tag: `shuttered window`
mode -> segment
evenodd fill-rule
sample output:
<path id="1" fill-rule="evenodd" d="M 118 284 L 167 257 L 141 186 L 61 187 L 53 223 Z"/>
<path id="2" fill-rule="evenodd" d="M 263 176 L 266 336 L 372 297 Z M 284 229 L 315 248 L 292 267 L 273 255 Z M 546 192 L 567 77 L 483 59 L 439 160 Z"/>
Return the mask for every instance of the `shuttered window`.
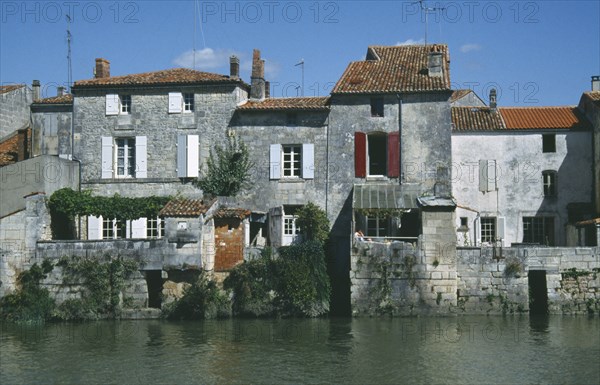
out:
<path id="1" fill-rule="evenodd" d="M 314 144 L 309 143 L 300 145 L 291 145 L 273 144 L 270 146 L 269 165 L 269 176 L 271 180 L 277 180 L 283 178 L 291 178 L 314 179 Z"/>
<path id="2" fill-rule="evenodd" d="M 180 178 L 195 178 L 199 176 L 199 135 L 178 135 L 177 142 L 177 176 Z"/>
<path id="3" fill-rule="evenodd" d="M 103 179 L 132 177 L 139 178 L 147 178 L 147 136 L 137 136 L 132 138 L 123 138 L 101 137 L 101 176 Z"/>
<path id="4" fill-rule="evenodd" d="M 387 176 L 391 178 L 397 178 L 400 174 L 400 139 L 399 132 L 393 132 L 388 134 L 379 132 L 367 134 L 362 132 L 355 132 L 355 177 L 364 179 L 367 175 L 372 176 Z"/>

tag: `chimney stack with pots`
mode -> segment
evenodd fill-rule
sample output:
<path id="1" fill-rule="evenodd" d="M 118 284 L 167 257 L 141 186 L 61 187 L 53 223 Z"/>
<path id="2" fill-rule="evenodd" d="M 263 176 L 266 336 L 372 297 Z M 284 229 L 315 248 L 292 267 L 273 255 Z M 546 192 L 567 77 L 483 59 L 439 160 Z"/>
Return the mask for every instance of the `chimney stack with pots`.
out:
<path id="1" fill-rule="evenodd" d="M 40 99 L 40 81 L 38 80 L 33 80 L 32 83 L 32 96 L 34 101 Z"/>
<path id="2" fill-rule="evenodd" d="M 495 88 L 493 88 L 490 90 L 489 97 L 489 105 L 491 109 L 491 110 L 495 111 L 497 107 L 497 92 Z"/>
<path id="3" fill-rule="evenodd" d="M 592 82 L 591 80 L 592 86 L 592 91 L 600 91 L 600 76 L 592 76 Z"/>
<path id="4" fill-rule="evenodd" d="M 110 76 L 110 63 L 108 60 L 101 58 L 96 58 L 96 64 L 94 73 L 94 77 L 97 78 L 109 78 Z"/>
<path id="5" fill-rule="evenodd" d="M 265 90 L 264 67 L 264 61 L 260 57 L 260 52 L 258 49 L 254 49 L 253 54 L 252 68 L 251 79 L 251 85 L 250 98 L 253 99 L 261 100 L 265 98 Z"/>
<path id="6" fill-rule="evenodd" d="M 230 78 L 234 79 L 238 79 L 239 77 L 239 70 L 240 62 L 238 57 L 234 55 L 233 54 L 230 58 Z"/>

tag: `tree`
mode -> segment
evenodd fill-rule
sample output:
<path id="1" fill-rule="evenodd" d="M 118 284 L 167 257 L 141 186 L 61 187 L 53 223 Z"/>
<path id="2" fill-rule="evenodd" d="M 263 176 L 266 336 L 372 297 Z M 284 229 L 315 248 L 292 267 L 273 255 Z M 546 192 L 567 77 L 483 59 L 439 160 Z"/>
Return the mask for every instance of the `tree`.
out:
<path id="1" fill-rule="evenodd" d="M 253 166 L 250 157 L 248 149 L 241 139 L 239 141 L 234 137 L 230 137 L 225 148 L 217 145 L 212 152 L 207 162 L 206 175 L 197 181 L 197 185 L 207 194 L 217 196 L 234 196 L 240 191 L 247 186 L 250 180 L 250 170 Z"/>
<path id="2" fill-rule="evenodd" d="M 330 224 L 325 211 L 315 204 L 311 202 L 309 202 L 296 212 L 296 223 L 300 230 L 300 234 L 303 241 L 318 241 L 324 246 L 329 236 Z"/>

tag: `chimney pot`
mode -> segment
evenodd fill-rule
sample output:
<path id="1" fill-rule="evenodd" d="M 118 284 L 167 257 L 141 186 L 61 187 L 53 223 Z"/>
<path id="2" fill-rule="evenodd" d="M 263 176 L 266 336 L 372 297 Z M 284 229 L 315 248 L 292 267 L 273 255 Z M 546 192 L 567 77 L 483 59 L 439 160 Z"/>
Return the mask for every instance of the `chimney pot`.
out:
<path id="1" fill-rule="evenodd" d="M 96 64 L 94 77 L 97 78 L 109 78 L 110 76 L 110 63 L 108 60 L 101 58 L 96 58 Z"/>
<path id="2" fill-rule="evenodd" d="M 592 91 L 600 91 L 600 76 L 592 76 Z"/>
<path id="3" fill-rule="evenodd" d="M 64 95 L 64 93 L 65 87 L 62 86 L 58 86 L 57 89 L 57 96 L 59 96 L 59 97 Z"/>
<path id="4" fill-rule="evenodd" d="M 239 68 L 240 62 L 238 57 L 234 55 L 233 54 L 230 58 L 230 77 L 233 79 L 238 79 L 239 77 Z"/>
<path id="5" fill-rule="evenodd" d="M 495 88 L 493 88 L 490 90 L 489 97 L 489 105 L 491 109 L 495 111 L 497 107 L 497 92 Z"/>
<path id="6" fill-rule="evenodd" d="M 40 81 L 38 80 L 33 80 L 32 83 L 32 94 L 33 100 L 37 100 L 40 99 Z"/>

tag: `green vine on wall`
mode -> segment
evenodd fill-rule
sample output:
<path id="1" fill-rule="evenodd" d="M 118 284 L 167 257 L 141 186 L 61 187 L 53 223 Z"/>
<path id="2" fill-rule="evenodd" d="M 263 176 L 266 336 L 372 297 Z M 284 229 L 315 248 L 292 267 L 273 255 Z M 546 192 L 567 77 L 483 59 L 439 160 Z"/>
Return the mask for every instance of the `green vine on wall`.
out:
<path id="1" fill-rule="evenodd" d="M 405 211 L 404 209 L 380 208 L 362 208 L 355 211 L 364 216 L 369 217 L 379 217 L 380 219 L 397 218 L 401 217 Z"/>
<path id="2" fill-rule="evenodd" d="M 133 220 L 144 217 L 149 218 L 157 217 L 159 212 L 171 198 L 154 196 L 135 198 L 123 197 L 117 194 L 111 197 L 92 196 L 90 191 L 76 191 L 69 188 L 65 188 L 55 191 L 48 201 L 48 205 L 52 221 L 52 230 L 54 239 L 72 239 L 74 235 L 74 220 L 76 216 L 101 216 L 106 219 L 129 220 Z"/>

